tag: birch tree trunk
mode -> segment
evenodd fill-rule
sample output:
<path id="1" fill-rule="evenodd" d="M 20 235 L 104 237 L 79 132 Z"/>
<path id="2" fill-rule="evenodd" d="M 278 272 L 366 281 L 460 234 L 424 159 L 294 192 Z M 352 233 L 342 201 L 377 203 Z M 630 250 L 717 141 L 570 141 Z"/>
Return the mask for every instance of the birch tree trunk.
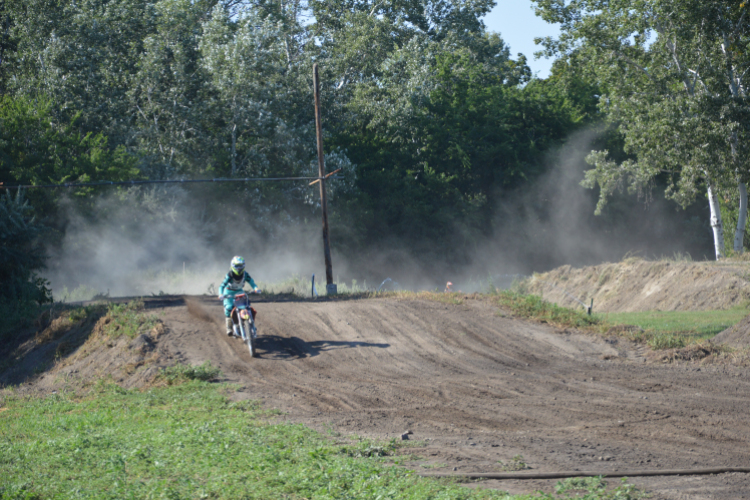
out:
<path id="1" fill-rule="evenodd" d="M 724 239 L 721 215 L 719 201 L 718 197 L 711 183 L 707 178 L 707 187 L 710 212 L 710 221 L 713 232 L 716 260 L 720 260 L 724 255 Z"/>
<path id="2" fill-rule="evenodd" d="M 726 74 L 729 85 L 729 89 L 731 94 L 734 99 L 739 99 L 743 97 L 745 93 L 743 87 L 742 80 L 744 76 L 744 72 L 738 72 L 736 66 L 736 54 L 732 48 L 730 41 L 731 36 L 724 32 L 721 47 L 726 63 Z M 738 180 L 739 199 L 739 207 L 737 224 L 734 237 L 734 251 L 738 254 L 742 253 L 744 249 L 744 238 L 747 219 L 747 190 L 745 182 Z M 731 152 L 737 175 L 741 179 L 738 164 L 738 134 L 736 130 L 731 133 L 730 142 Z M 744 11 L 738 23 L 737 28 L 741 25 L 745 15 Z"/>
<path id="3" fill-rule="evenodd" d="M 747 188 L 745 182 L 739 182 L 738 184 L 740 197 L 739 204 L 739 209 L 737 225 L 735 232 L 734 243 L 734 251 L 739 254 L 743 252 L 744 248 L 744 241 L 745 229 L 747 221 L 748 199 Z"/>
<path id="4" fill-rule="evenodd" d="M 237 170 L 236 159 L 236 146 L 237 132 L 236 134 L 237 126 L 235 122 L 232 129 L 231 146 L 231 175 L 233 178 Z"/>

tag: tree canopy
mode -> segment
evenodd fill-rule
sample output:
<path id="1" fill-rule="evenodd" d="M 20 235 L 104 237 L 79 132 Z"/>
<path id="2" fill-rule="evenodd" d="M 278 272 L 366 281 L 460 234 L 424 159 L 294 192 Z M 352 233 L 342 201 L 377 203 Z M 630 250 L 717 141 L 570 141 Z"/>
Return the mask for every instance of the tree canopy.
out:
<path id="1" fill-rule="evenodd" d="M 623 184 L 642 192 L 654 184 L 663 185 L 667 196 L 686 206 L 708 193 L 718 231 L 722 216 L 737 222 L 737 232 L 744 231 L 747 181 L 746 8 L 742 5 L 681 0 L 626 2 L 622 0 L 536 0 L 539 15 L 562 26 L 561 38 L 544 40 L 546 54 L 558 57 L 549 79 L 533 78 L 524 54 L 513 56 L 500 34 L 487 31 L 481 19 L 495 4 L 490 0 L 322 0 L 317 2 L 220 0 L 32 0 L 0 2 L 0 182 L 33 184 L 99 180 L 276 177 L 317 175 L 311 68 L 314 62 L 321 67 L 325 157 L 329 170 L 342 169 L 338 179 L 329 181 L 332 231 L 340 251 L 362 252 L 396 243 L 405 252 L 458 266 L 468 263 L 473 250 L 524 212 L 510 205 L 549 171 L 550 155 L 576 133 L 608 120 L 612 126 L 600 135 L 585 183 L 599 188 L 600 210 Z M 285 241 L 286 233 L 302 228 L 321 207 L 307 186 L 268 183 L 253 185 L 236 183 L 217 189 L 195 189 L 171 198 L 186 214 L 199 206 L 202 227 L 218 219 L 249 220 L 262 241 Z M 47 246 L 60 244 L 69 222 L 60 206 L 72 206 L 92 219 L 104 217 L 96 200 L 101 191 L 88 189 L 68 193 L 31 191 L 13 206 L 47 229 Z M 119 192 L 123 201 L 148 205 L 147 214 L 157 214 L 152 197 Z M 41 267 L 43 258 L 26 265 L 28 281 Z M 216 236 L 217 230 L 205 229 L 205 240 Z M 451 245 L 440 244 L 450 233 Z"/>
<path id="2" fill-rule="evenodd" d="M 624 149 L 632 156 L 622 162 L 610 159 L 607 151 L 594 151 L 588 160 L 595 168 L 587 173 L 585 186 L 600 186 L 600 211 L 613 191 L 626 184 L 632 192 L 647 189 L 659 176 L 667 180 L 666 195 L 685 207 L 693 202 L 698 192 L 707 188 L 711 208 L 717 259 L 725 253 L 719 198 L 738 198 L 734 250 L 740 253 L 744 246 L 747 205 L 746 184 L 750 170 L 746 77 L 750 64 L 747 47 L 750 42 L 750 23 L 745 2 L 681 0 L 654 0 L 635 2 L 619 0 L 562 2 L 557 0 L 535 0 L 538 14 L 548 21 L 561 23 L 561 37 L 541 40 L 546 54 L 562 56 L 602 88 L 601 108 L 611 122 L 617 124 L 625 140 Z"/>

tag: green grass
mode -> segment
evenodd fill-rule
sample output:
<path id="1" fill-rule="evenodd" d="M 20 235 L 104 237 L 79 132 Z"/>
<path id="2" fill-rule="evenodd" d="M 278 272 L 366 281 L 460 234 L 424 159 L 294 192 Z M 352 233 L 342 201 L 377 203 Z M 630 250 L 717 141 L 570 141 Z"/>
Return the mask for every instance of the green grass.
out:
<path id="1" fill-rule="evenodd" d="M 640 494 L 627 484 L 607 493 L 599 478 L 561 482 L 556 494 L 511 497 L 499 491 L 471 490 L 445 479 L 418 478 L 413 472 L 391 464 L 400 464 L 399 442 L 381 443 L 355 439 L 336 442 L 301 425 L 274 422 L 276 411 L 263 409 L 256 402 L 232 402 L 226 397 L 230 387 L 195 380 L 142 392 L 102 382 L 89 395 L 57 394 L 39 398 L 17 396 L 6 390 L 0 398 L 0 496 L 3 500 L 55 498 L 73 499 L 181 498 L 242 499 L 518 499 L 538 498 L 555 499 L 580 498 L 590 500 L 642 498 Z"/>
<path id="2" fill-rule="evenodd" d="M 692 339 L 707 339 L 736 324 L 749 314 L 749 310 L 743 307 L 719 311 L 656 311 L 621 313 L 603 313 L 598 315 L 606 322 L 618 325 L 634 325 L 657 334 L 677 334 Z"/>
<path id="3" fill-rule="evenodd" d="M 728 310 L 706 311 L 656 311 L 621 313 L 604 313 L 597 315 L 602 318 L 605 323 L 615 325 L 633 325 L 645 330 L 641 333 L 630 334 L 635 336 L 634 340 L 644 341 L 653 349 L 658 350 L 683 348 L 693 344 L 709 345 L 706 341 L 722 331 L 741 321 L 750 311 L 743 307 L 739 307 Z M 718 349 L 722 346 L 712 346 L 712 350 Z"/>

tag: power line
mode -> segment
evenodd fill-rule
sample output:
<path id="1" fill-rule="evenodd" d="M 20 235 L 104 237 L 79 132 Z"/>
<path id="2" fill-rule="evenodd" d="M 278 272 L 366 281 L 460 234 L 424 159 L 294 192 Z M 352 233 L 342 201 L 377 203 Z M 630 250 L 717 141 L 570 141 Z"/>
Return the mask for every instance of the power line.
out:
<path id="1" fill-rule="evenodd" d="M 24 189 L 45 188 L 49 189 L 62 188 L 92 187 L 109 186 L 128 186 L 154 184 L 211 183 L 234 182 L 269 182 L 292 181 L 319 181 L 327 177 L 253 177 L 251 178 L 226 178 L 204 179 L 168 180 L 142 180 L 120 181 L 102 181 L 83 183 L 72 182 L 68 183 L 37 185 L 19 185 L 5 186 L 0 182 L 0 189 Z M 340 179 L 340 177 L 329 177 L 326 179 Z"/>

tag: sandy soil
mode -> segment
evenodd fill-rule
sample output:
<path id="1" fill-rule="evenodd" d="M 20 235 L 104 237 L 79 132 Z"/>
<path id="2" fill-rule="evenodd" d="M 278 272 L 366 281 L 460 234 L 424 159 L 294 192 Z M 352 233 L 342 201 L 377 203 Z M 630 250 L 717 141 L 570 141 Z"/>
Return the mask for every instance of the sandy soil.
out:
<path id="1" fill-rule="evenodd" d="M 364 300 L 257 302 L 260 358 L 252 359 L 241 341 L 224 336 L 221 304 L 212 299 L 175 297 L 146 301 L 150 311 L 163 321 L 164 329 L 154 338 L 107 347 L 109 353 L 119 351 L 130 367 L 114 377 L 125 385 L 135 385 L 153 365 L 178 362 L 197 364 L 209 360 L 223 371 L 226 380 L 242 387 L 235 397 L 258 399 L 285 412 L 283 418 L 324 431 L 390 439 L 412 430 L 413 453 L 421 458 L 409 464 L 418 471 L 498 472 L 518 454 L 533 471 L 545 472 L 579 470 L 613 471 L 750 465 L 749 372 L 742 368 L 647 363 L 643 351 L 621 340 L 592 337 L 515 319 L 480 299 L 467 298 L 461 306 L 418 300 L 372 299 Z M 650 492 L 655 499 L 750 499 L 750 474 L 724 474 L 711 476 L 631 478 L 630 482 Z M 65 363 L 32 383 L 38 388 L 88 376 L 83 362 L 95 367 L 95 352 L 78 361 Z M 486 481 L 477 485 L 515 492 L 552 491 L 554 481 Z M 132 368 L 145 355 L 152 362 Z"/>
<path id="2" fill-rule="evenodd" d="M 746 349 L 750 348 L 750 314 L 737 324 L 732 326 L 715 336 L 711 341 L 719 344 L 723 344 L 735 349 Z"/>
<path id="3" fill-rule="evenodd" d="M 658 310 L 666 311 L 719 310 L 747 304 L 750 299 L 750 262 L 736 261 L 707 262 L 675 261 L 649 261 L 631 258 L 619 263 L 609 263 L 580 268 L 564 266 L 542 274 L 536 274 L 527 282 L 529 292 L 542 296 L 547 300 L 566 307 L 580 307 L 579 301 L 587 305 L 594 299 L 594 312 L 624 312 Z"/>

